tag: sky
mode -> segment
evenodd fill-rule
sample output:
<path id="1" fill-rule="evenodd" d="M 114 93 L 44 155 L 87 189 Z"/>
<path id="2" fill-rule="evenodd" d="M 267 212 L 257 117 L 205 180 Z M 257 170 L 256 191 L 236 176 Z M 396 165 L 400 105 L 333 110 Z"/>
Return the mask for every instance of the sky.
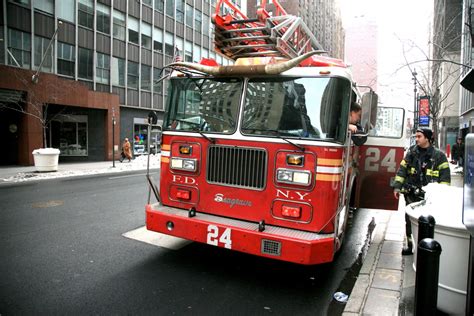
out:
<path id="1" fill-rule="evenodd" d="M 385 105 L 403 107 L 412 111 L 414 99 L 412 75 L 406 64 L 405 58 L 410 62 L 426 59 L 425 54 L 429 54 L 428 47 L 430 24 L 433 16 L 432 12 L 433 0 L 400 0 L 396 1 L 380 0 L 338 0 L 341 10 L 344 27 L 358 19 L 366 20 L 370 19 L 375 20 L 378 27 L 378 85 L 377 90 L 380 102 Z M 427 62 L 414 64 L 419 80 L 426 71 Z"/>

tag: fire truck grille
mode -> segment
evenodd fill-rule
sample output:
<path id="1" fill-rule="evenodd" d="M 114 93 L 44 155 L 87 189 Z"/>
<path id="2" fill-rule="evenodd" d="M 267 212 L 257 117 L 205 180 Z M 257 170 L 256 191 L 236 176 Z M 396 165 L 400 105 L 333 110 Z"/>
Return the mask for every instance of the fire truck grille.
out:
<path id="1" fill-rule="evenodd" d="M 262 240 L 261 250 L 262 254 L 266 254 L 280 256 L 281 254 L 281 243 L 276 241 L 263 239 Z"/>
<path id="2" fill-rule="evenodd" d="M 263 189 L 265 185 L 267 165 L 267 154 L 265 150 L 261 149 L 224 146 L 210 146 L 208 150 L 206 178 L 209 183 L 221 184 L 223 185 L 253 189 Z"/>

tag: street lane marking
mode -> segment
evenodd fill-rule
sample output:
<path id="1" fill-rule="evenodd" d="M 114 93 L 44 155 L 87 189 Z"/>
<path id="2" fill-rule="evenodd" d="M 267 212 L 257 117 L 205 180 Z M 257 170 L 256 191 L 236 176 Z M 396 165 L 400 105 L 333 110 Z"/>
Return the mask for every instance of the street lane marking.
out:
<path id="1" fill-rule="evenodd" d="M 165 248 L 172 250 L 178 250 L 193 242 L 188 240 L 155 232 L 147 230 L 145 226 L 136 229 L 122 234 L 124 237 L 157 246 Z"/>

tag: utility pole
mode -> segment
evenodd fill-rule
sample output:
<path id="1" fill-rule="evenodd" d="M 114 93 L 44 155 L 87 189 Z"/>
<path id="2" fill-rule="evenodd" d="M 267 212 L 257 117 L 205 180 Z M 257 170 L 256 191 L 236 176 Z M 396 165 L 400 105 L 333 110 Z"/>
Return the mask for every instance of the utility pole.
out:
<path id="1" fill-rule="evenodd" d="M 112 160 L 113 158 L 113 166 L 111 167 L 115 168 L 115 124 L 116 126 L 115 114 L 114 107 L 112 107 L 112 139 L 113 155 Z"/>
<path id="2" fill-rule="evenodd" d="M 416 78 L 417 74 L 415 69 L 413 69 L 412 76 L 413 74 L 413 78 L 412 78 L 414 85 L 414 118 L 413 129 L 413 133 L 414 135 L 418 127 L 419 121 L 418 113 L 417 100 L 417 80 Z"/>

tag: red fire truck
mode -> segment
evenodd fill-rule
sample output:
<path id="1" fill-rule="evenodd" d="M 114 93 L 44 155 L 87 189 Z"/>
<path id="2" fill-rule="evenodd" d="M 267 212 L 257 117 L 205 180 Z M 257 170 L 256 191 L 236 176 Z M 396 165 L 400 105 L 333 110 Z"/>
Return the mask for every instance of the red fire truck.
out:
<path id="1" fill-rule="evenodd" d="M 350 208 L 360 207 L 397 209 L 397 201 L 393 200 L 390 182 L 403 155 L 403 125 L 404 113 L 402 109 L 377 108 L 377 96 L 371 91 L 361 95 L 352 79 L 349 67 L 339 60 L 324 56 L 321 47 L 300 18 L 289 15 L 273 0 L 273 14 L 268 13 L 264 0 L 255 19 L 250 19 L 229 1 L 221 0 L 217 4 L 214 16 L 216 51 L 236 61 L 232 66 L 219 66 L 215 61 L 205 59 L 200 63 L 177 62 L 170 65 L 173 72 L 169 77 L 168 99 L 162 128 L 161 151 L 161 172 L 159 189 L 149 180 L 158 202 L 146 205 L 146 225 L 148 230 L 247 253 L 307 265 L 332 261 L 342 242 Z M 350 102 L 360 102 L 363 108 L 362 122 L 369 134 L 353 135 L 348 131 Z"/>

